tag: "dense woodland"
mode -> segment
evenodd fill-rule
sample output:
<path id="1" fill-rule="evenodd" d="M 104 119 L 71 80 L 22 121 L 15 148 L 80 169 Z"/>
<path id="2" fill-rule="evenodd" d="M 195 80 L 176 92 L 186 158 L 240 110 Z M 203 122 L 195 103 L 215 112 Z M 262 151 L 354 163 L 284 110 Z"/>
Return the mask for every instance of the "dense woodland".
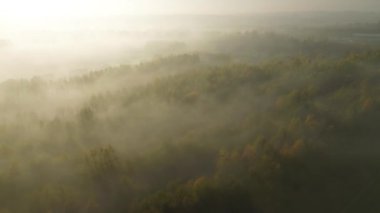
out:
<path id="1" fill-rule="evenodd" d="M 275 33 L 248 32 L 223 34 L 200 45 L 198 51 L 155 58 L 138 64 L 117 66 L 90 72 L 84 75 L 52 80 L 39 77 L 9 80 L 0 84 L 0 205 L 1 213 L 26 212 L 76 212 L 201 213 L 218 212 L 235 213 L 256 212 L 260 213 L 295 212 L 379 212 L 380 181 L 380 150 L 378 125 L 380 120 L 380 50 L 364 42 L 352 43 L 339 42 L 333 39 L 300 38 Z"/>

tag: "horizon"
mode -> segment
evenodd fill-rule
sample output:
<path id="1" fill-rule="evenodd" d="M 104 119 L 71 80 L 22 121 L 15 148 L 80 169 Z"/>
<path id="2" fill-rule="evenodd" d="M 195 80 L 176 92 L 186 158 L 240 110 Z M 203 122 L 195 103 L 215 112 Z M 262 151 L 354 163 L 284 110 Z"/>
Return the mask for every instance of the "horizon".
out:
<path id="1" fill-rule="evenodd" d="M 154 1 L 150 0 L 132 0 L 128 1 L 116 0 L 82 0 L 78 1 L 70 0 L 65 1 L 49 0 L 21 0 L 5 1 L 3 0 L 0 9 L 0 17 L 6 17 L 12 19 L 20 19 L 48 17 L 83 17 L 120 16 L 131 15 L 135 16 L 160 15 L 184 15 L 188 14 L 197 15 L 227 15 L 252 14 L 314 12 L 326 11 L 327 12 L 342 12 L 347 11 L 370 12 L 379 13 L 380 9 L 373 9 L 380 7 L 380 2 L 369 0 L 360 1 L 350 0 L 326 0 L 309 2 L 300 0 L 284 0 L 280 2 L 276 0 L 269 0 L 265 1 L 257 0 L 221 0 L 223 1 L 211 0 L 204 1 L 198 0 L 194 0 L 190 2 L 185 0 L 158 0 Z"/>

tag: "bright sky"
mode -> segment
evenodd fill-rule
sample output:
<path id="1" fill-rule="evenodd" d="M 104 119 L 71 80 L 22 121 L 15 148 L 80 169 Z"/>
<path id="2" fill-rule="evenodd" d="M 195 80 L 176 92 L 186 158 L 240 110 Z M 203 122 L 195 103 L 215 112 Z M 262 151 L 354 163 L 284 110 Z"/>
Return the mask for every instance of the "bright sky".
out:
<path id="1" fill-rule="evenodd" d="M 380 0 L 0 0 L 0 15 L 16 18 L 24 17 L 59 16 L 83 16 L 106 15 L 133 14 L 169 14 L 205 14 L 209 13 L 213 14 L 218 13 L 247 13 L 260 12 L 283 11 L 306 10 L 371 10 L 379 8 L 380 4 Z"/>
<path id="2" fill-rule="evenodd" d="M 101 16 L 130 15 L 141 14 L 145 15 L 154 14 L 217 14 L 246 13 L 290 11 L 339 10 L 380 10 L 380 0 L 0 0 L 0 24 L 5 23 L 12 26 L 34 26 L 42 23 L 46 24 L 53 18 L 72 18 L 84 16 Z"/>

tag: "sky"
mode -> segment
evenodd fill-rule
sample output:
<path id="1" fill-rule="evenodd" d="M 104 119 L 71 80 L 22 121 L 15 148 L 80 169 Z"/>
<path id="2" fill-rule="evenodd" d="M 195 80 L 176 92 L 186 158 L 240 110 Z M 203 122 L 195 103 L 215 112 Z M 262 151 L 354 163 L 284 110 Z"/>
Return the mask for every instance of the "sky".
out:
<path id="1" fill-rule="evenodd" d="M 147 12 L 176 13 L 197 13 L 206 14 L 210 13 L 214 14 L 225 13 L 252 13 L 265 12 L 298 11 L 343 10 L 361 10 L 370 11 L 375 9 L 380 10 L 380 0 L 154 0 L 156 1 L 148 0 L 136 1 L 137 2 L 141 2 L 134 6 Z M 151 7 L 147 6 L 154 2 Z"/>
<path id="2" fill-rule="evenodd" d="M 261 13 L 285 11 L 305 11 L 338 10 L 362 10 L 369 11 L 380 10 L 380 0 L 0 0 L 0 15 L 14 18 L 31 17 L 62 16 L 62 17 L 79 16 L 95 16 L 149 14 L 220 14 L 243 13 Z"/>

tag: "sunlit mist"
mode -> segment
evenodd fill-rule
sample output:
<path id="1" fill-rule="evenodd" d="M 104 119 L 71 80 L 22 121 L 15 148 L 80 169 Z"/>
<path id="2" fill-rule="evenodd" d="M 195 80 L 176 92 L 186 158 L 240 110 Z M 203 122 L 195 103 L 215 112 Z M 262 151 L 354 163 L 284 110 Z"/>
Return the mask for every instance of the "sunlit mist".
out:
<path id="1" fill-rule="evenodd" d="M 0 213 L 282 213 L 325 213 L 380 212 L 380 125 L 380 0 L 0 0 Z"/>

